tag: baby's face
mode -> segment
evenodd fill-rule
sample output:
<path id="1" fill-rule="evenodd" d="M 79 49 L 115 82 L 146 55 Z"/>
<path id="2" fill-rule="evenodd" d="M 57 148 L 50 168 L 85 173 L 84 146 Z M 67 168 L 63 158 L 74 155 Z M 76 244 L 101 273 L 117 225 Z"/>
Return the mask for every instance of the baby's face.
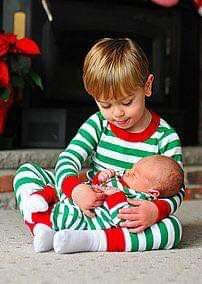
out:
<path id="1" fill-rule="evenodd" d="M 127 185 L 131 188 L 137 191 L 148 192 L 152 189 L 156 189 L 159 187 L 158 183 L 158 179 L 155 178 L 159 176 L 158 170 L 156 167 L 152 167 L 151 163 L 146 163 L 139 161 L 133 168 L 125 173 L 123 178 Z"/>

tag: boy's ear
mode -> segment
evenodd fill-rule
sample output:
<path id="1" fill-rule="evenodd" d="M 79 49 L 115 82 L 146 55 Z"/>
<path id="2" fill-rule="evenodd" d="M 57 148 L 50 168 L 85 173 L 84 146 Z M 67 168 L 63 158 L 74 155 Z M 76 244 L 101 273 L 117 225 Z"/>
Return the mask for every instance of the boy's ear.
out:
<path id="1" fill-rule="evenodd" d="M 150 194 L 154 197 L 156 198 L 159 197 L 160 193 L 159 190 L 151 189 L 149 189 L 148 192 Z"/>
<path id="2" fill-rule="evenodd" d="M 150 97 L 152 94 L 152 87 L 154 79 L 153 73 L 152 75 L 151 73 L 148 77 L 148 78 L 145 84 L 145 96 Z"/>

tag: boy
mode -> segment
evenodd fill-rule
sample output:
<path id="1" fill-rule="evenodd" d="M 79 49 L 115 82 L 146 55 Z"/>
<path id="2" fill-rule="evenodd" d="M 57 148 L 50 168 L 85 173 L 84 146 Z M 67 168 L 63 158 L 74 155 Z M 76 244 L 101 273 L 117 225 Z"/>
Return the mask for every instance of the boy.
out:
<path id="1" fill-rule="evenodd" d="M 90 180 L 100 170 L 111 168 L 116 171 L 123 171 L 131 168 L 139 160 L 144 157 L 158 154 L 173 157 L 182 167 L 182 157 L 180 140 L 174 129 L 156 114 L 150 111 L 145 105 L 145 98 L 152 96 L 153 75 L 149 73 L 148 61 L 142 49 L 133 41 L 129 39 L 113 39 L 107 38 L 99 41 L 92 47 L 85 58 L 83 79 L 86 90 L 95 100 L 100 111 L 90 117 L 81 127 L 66 149 L 59 156 L 55 169 L 55 176 L 51 175 L 49 171 L 43 169 L 37 165 L 28 163 L 18 169 L 14 182 L 14 189 L 18 203 L 26 221 L 27 196 L 41 189 L 47 188 L 49 183 L 56 188 L 61 202 L 68 198 L 72 198 L 75 204 L 89 217 L 95 216 L 91 210 L 102 205 L 106 196 L 98 191 L 92 190 L 89 185 L 81 183 L 78 174 L 87 158 L 92 157 L 88 176 Z M 183 187 L 175 197 L 162 200 L 146 201 L 130 201 L 131 207 L 120 210 L 119 218 L 125 220 L 124 225 L 134 233 L 119 228 L 111 229 L 101 232 L 95 231 L 92 237 L 92 231 L 89 231 L 89 236 L 105 245 L 107 239 L 107 251 L 124 251 L 128 246 L 133 250 L 147 250 L 157 248 L 172 248 L 180 239 L 177 233 L 182 229 L 179 221 L 173 222 L 173 216 L 166 218 L 168 215 L 174 213 L 183 200 L 184 192 Z M 145 246 L 138 248 L 133 244 L 135 238 L 142 238 L 142 231 L 161 220 L 164 224 L 160 231 L 153 234 L 153 242 L 150 242 L 150 235 L 146 234 Z M 50 224 L 32 218 L 31 222 L 26 222 L 33 234 L 39 233 L 41 223 L 49 227 Z M 167 221 L 163 222 L 164 218 L 169 219 L 169 226 Z M 165 241 L 164 235 L 169 236 Z"/>

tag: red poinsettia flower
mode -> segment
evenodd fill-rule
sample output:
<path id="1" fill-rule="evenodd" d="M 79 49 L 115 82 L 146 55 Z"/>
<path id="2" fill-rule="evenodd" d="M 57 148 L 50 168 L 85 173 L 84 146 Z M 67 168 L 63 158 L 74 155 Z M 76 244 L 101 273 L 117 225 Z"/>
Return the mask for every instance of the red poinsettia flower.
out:
<path id="1" fill-rule="evenodd" d="M 15 49 L 12 50 L 17 53 L 21 53 L 25 55 L 35 55 L 40 54 L 40 51 L 38 46 L 33 40 L 26 38 L 22 38 L 24 39 L 20 39 L 16 41 Z"/>
<path id="2" fill-rule="evenodd" d="M 4 35 L 3 37 L 0 33 L 0 56 L 4 56 L 6 53 L 7 55 L 7 53 L 9 49 L 9 45 L 7 41 L 4 37 Z"/>
<path id="3" fill-rule="evenodd" d="M 9 76 L 8 67 L 6 63 L 2 61 L 0 61 L 0 86 L 5 87 L 7 87 L 9 83 Z"/>
<path id="4" fill-rule="evenodd" d="M 16 36 L 13 34 L 8 33 L 10 34 L 8 34 L 0 33 L 0 57 L 7 55 L 7 53 L 9 53 L 10 52 L 12 48 L 15 44 L 17 40 Z"/>
<path id="5" fill-rule="evenodd" d="M 14 34 L 0 34 L 0 57 L 2 57 L 8 54 L 9 53 L 18 53 L 26 55 L 35 55 L 40 54 L 40 51 L 38 45 L 32 40 L 28 38 L 18 39 L 17 38 Z"/>
<path id="6" fill-rule="evenodd" d="M 0 88 L 7 88 L 11 80 L 10 81 L 10 76 L 15 73 L 18 77 L 22 76 L 23 72 L 22 67 L 22 59 L 21 62 L 19 56 L 30 57 L 28 56 L 36 55 L 40 54 L 40 50 L 37 44 L 32 40 L 28 38 L 18 39 L 17 38 L 15 34 L 9 33 L 8 34 L 0 33 Z M 34 83 L 39 85 L 40 83 L 38 77 L 36 82 L 36 78 Z M 24 74 L 28 74 L 27 69 L 24 73 Z M 16 70 L 13 70 L 13 66 L 15 66 L 14 69 Z M 32 79 L 34 78 L 32 74 Z M 15 59 L 15 63 L 14 65 L 14 61 Z"/>
<path id="7" fill-rule="evenodd" d="M 0 135 L 4 134 L 6 123 L 6 118 L 11 107 L 15 100 L 15 88 L 19 88 L 23 89 L 27 85 L 31 85 L 32 88 L 35 85 L 42 89 L 43 89 L 42 83 L 40 77 L 32 70 L 31 65 L 31 59 L 28 57 L 35 55 L 39 55 L 40 51 L 38 45 L 32 40 L 28 38 L 18 39 L 15 34 L 9 33 L 8 34 L 0 33 Z"/>

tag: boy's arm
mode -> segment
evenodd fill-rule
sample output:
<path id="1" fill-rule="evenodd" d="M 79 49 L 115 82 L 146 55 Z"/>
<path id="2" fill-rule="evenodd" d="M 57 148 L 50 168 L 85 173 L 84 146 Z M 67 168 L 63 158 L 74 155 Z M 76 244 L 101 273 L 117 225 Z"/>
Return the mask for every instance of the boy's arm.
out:
<path id="1" fill-rule="evenodd" d="M 81 183 L 79 177 L 79 173 L 87 159 L 93 152 L 97 145 L 101 135 L 102 131 L 102 119 L 100 113 L 96 113 L 89 118 L 80 128 L 75 136 L 65 150 L 60 154 L 56 164 L 55 170 L 56 182 L 56 188 L 60 197 L 63 192 L 66 197 L 71 197 L 72 192 L 73 188 Z"/>
<path id="2" fill-rule="evenodd" d="M 112 189 L 107 189 L 104 191 L 107 196 L 105 200 L 107 206 L 112 219 L 115 225 L 120 225 L 121 221 L 122 222 L 121 218 L 118 217 L 119 211 L 121 209 L 125 209 L 131 207 L 128 202 L 127 198 L 130 198 L 130 200 L 152 200 L 153 196 L 150 195 L 143 192 L 137 192 L 133 189 L 127 188 L 128 187 L 123 187 L 120 192 L 119 188 Z"/>
<path id="3" fill-rule="evenodd" d="M 179 163 L 181 167 L 183 167 L 182 158 L 182 152 L 181 143 L 179 138 L 177 134 L 173 128 L 167 128 L 162 137 L 159 144 L 159 151 L 161 155 L 169 156 L 175 160 Z M 158 215 L 157 222 L 168 216 L 170 214 L 172 214 L 178 209 L 182 202 L 185 195 L 185 189 L 184 187 L 180 189 L 179 193 L 172 197 L 169 198 L 159 199 L 151 202 L 154 202 L 158 209 Z"/>
<path id="4" fill-rule="evenodd" d="M 172 197 L 159 199 L 152 201 L 157 207 L 158 209 L 158 215 L 157 222 L 165 218 L 169 215 L 174 213 L 180 206 L 182 202 L 185 195 L 185 188 L 181 188 L 178 194 L 177 194 Z"/>

